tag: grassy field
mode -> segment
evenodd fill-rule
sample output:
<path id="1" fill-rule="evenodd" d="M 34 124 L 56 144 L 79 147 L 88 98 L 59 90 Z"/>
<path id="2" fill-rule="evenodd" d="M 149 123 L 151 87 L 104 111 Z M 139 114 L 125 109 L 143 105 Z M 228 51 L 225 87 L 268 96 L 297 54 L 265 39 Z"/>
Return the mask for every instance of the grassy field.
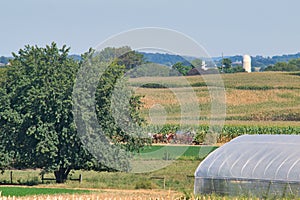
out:
<path id="1" fill-rule="evenodd" d="M 164 151 L 171 152 L 183 152 L 178 159 L 182 160 L 186 159 L 193 160 L 201 160 L 204 158 L 211 152 L 217 148 L 216 146 L 183 146 L 171 145 L 167 146 L 159 145 L 152 145 L 154 146 L 147 147 L 141 151 L 141 154 L 144 154 L 153 152 L 158 151 L 162 149 L 164 149 Z"/>
<path id="2" fill-rule="evenodd" d="M 84 194 L 91 193 L 91 191 L 87 190 L 79 190 L 60 188 L 45 188 L 19 187 L 10 187 L 4 186 L 6 187 L 1 186 L 3 187 L 0 187 L 1 195 L 4 196 L 14 196 L 18 197 L 23 196 L 44 195 L 64 194 Z"/>
<path id="3" fill-rule="evenodd" d="M 111 172 L 80 171 L 74 171 L 72 174 L 73 177 L 78 177 L 81 173 L 83 177 L 82 183 L 75 181 L 68 181 L 64 184 L 58 185 L 53 181 L 47 181 L 45 185 L 40 185 L 37 187 L 58 187 L 62 189 L 65 188 L 75 188 L 88 189 L 92 188 L 97 189 L 108 189 L 129 190 L 144 189 L 159 190 L 163 190 L 164 188 L 163 180 L 159 179 L 153 179 L 153 177 L 160 177 L 165 178 L 165 189 L 175 191 L 182 193 L 187 193 L 191 194 L 193 190 L 194 179 L 192 177 L 196 169 L 199 164 L 199 160 L 174 160 L 167 166 L 159 170 L 150 172 L 142 173 L 133 173 Z M 16 179 L 20 178 L 25 179 L 31 176 L 35 176 L 39 177 L 40 170 L 32 170 L 22 171 L 14 170 L 13 172 Z M 4 175 L 0 175 L 0 180 L 9 180 L 9 171 L 5 171 Z M 48 174 L 47 177 L 53 177 L 53 174 Z M 18 194 L 13 191 L 11 192 L 15 195 Z M 34 194 L 36 190 L 32 190 L 32 194 Z M 12 193 L 1 193 L 4 195 Z M 39 184 L 41 181 L 39 178 Z M 59 190 L 55 191 L 59 193 Z M 35 188 L 36 186 L 31 187 Z"/>
<path id="4" fill-rule="evenodd" d="M 226 98 L 226 124 L 252 124 L 257 122 L 264 125 L 275 125 L 279 123 L 282 125 L 292 125 L 299 126 L 300 110 L 300 76 L 294 73 L 272 72 L 266 72 L 264 73 L 254 73 L 222 74 L 221 77 L 224 83 Z M 207 75 L 203 76 L 154 78 L 144 78 L 130 79 L 131 84 L 135 86 L 135 91 L 143 97 L 144 106 L 142 110 L 143 115 L 153 124 L 162 122 L 170 124 L 179 124 L 182 116 L 181 109 L 182 100 L 178 100 L 178 95 L 181 98 L 188 97 L 183 101 L 192 105 L 198 104 L 200 107 L 200 123 L 205 124 L 209 123 L 211 112 L 211 97 L 207 85 L 214 86 L 214 75 Z M 145 88 L 140 86 L 149 82 L 162 84 L 167 88 Z M 159 109 L 153 109 L 158 103 L 164 108 L 164 112 Z M 195 94 L 197 99 L 193 101 L 190 97 Z M 151 120 L 151 115 L 157 117 L 157 120 Z M 195 121 L 190 121 L 191 124 L 196 123 Z"/>
<path id="5" fill-rule="evenodd" d="M 12 195 L 19 196 L 23 195 L 40 194 L 72 193 L 74 190 L 59 190 L 61 189 L 72 188 L 91 189 L 89 188 L 99 189 L 136 190 L 136 189 L 143 190 L 143 189 L 150 190 L 164 190 L 164 184 L 163 177 L 165 180 L 165 191 L 171 190 L 172 191 L 176 191 L 182 194 L 192 194 L 194 181 L 193 175 L 201 159 L 202 159 L 210 152 L 217 148 L 216 147 L 210 146 L 200 147 L 202 146 L 190 146 L 187 148 L 184 146 L 179 146 L 171 145 L 167 146 L 155 145 L 142 150 L 141 154 L 145 154 L 161 150 L 170 152 L 170 157 L 174 157 L 171 153 L 177 153 L 178 149 L 184 152 L 178 160 L 169 160 L 166 166 L 158 170 L 148 172 L 138 173 L 108 172 L 82 171 L 76 171 L 72 172 L 71 176 L 76 179 L 81 173 L 83 177 L 82 183 L 75 181 L 67 181 L 67 183 L 60 185 L 58 190 L 39 187 L 58 187 L 54 181 L 46 181 L 46 184 L 37 186 L 40 188 L 31 187 L 34 189 L 30 190 L 26 187 L 22 188 L 16 187 L 4 187 L 0 188 L 0 192 L 2 189 L 2 195 Z M 40 174 L 39 176 L 40 170 L 13 170 L 13 183 L 26 183 L 26 180 L 35 179 L 39 184 L 41 183 Z M 0 182 L 8 182 L 10 178 L 10 171 L 5 171 L 0 177 Z M 161 163 L 163 161 L 162 157 L 157 157 L 159 158 L 152 157 L 152 160 L 148 161 L 157 164 Z M 79 193 L 86 193 L 87 191 L 76 190 Z M 54 177 L 53 174 L 47 174 L 46 177 Z M 161 178 L 163 179 L 157 179 L 157 177 Z"/>
<path id="6" fill-rule="evenodd" d="M 169 153 L 169 162 L 167 166 L 158 170 L 150 172 L 138 173 L 107 172 L 83 171 L 74 171 L 70 177 L 77 178 L 81 173 L 83 177 L 83 181 L 81 184 L 77 181 L 69 181 L 63 186 L 67 187 L 86 188 L 98 188 L 105 189 L 103 188 L 120 189 L 162 189 L 162 180 L 152 180 L 151 177 L 166 177 L 166 188 L 179 191 L 186 189 L 186 184 L 189 183 L 190 187 L 187 187 L 192 189 L 193 179 L 186 177 L 193 175 L 200 161 L 201 160 L 217 147 L 213 146 L 185 146 L 169 145 L 165 146 L 157 145 L 153 145 L 153 146 L 145 148 L 138 156 L 149 153 L 152 153 L 161 150 Z M 40 174 L 40 170 L 13 170 L 13 183 L 20 184 L 26 184 L 26 181 L 34 179 L 37 183 L 41 183 Z M 10 171 L 8 170 L 0 175 L 0 181 L 3 183 L 8 183 L 10 179 Z M 151 156 L 151 161 L 155 163 L 162 162 L 164 159 L 160 156 L 156 157 Z M 51 186 L 55 185 L 55 181 L 46 181 L 46 185 Z M 179 151 L 181 154 L 180 158 L 176 160 L 173 160 Z M 46 177 L 50 178 L 54 178 L 54 174 L 47 174 Z"/>

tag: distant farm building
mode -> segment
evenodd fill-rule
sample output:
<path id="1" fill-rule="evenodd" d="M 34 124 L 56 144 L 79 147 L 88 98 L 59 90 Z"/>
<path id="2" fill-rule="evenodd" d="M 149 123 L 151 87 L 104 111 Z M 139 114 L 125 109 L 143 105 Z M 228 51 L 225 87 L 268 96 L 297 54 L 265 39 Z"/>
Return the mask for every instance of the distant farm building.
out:
<path id="1" fill-rule="evenodd" d="M 242 66 L 243 64 L 244 63 L 240 60 L 235 60 L 237 61 L 232 62 L 232 66 Z"/>
<path id="2" fill-rule="evenodd" d="M 211 61 L 202 61 L 202 62 L 201 66 L 197 67 L 194 68 L 190 70 L 187 74 L 189 76 L 205 74 L 211 73 L 215 73 L 215 71 L 208 72 L 211 70 L 213 70 L 217 69 L 217 67 L 215 63 Z"/>

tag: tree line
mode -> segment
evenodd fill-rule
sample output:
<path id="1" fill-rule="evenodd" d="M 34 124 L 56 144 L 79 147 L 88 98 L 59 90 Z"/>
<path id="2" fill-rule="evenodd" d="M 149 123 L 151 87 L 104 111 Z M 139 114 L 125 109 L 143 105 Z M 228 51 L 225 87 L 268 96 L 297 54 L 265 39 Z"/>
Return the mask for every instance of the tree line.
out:
<path id="1" fill-rule="evenodd" d="M 300 71 L 300 60 L 298 57 L 297 59 L 293 59 L 288 61 L 289 62 L 277 62 L 276 64 L 272 65 L 270 65 L 263 70 L 266 71 Z"/>

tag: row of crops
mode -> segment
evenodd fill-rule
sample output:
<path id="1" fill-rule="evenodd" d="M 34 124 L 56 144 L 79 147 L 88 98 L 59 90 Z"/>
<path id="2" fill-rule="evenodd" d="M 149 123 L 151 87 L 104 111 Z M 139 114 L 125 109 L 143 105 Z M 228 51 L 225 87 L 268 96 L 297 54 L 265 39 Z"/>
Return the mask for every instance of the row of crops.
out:
<path id="1" fill-rule="evenodd" d="M 205 82 L 197 82 L 189 84 L 190 83 L 155 83 L 152 82 L 148 83 L 131 83 L 130 85 L 134 87 L 151 88 L 151 89 L 158 88 L 169 88 L 188 87 L 200 87 L 217 86 L 215 83 L 215 85 L 212 83 L 208 84 Z M 300 88 L 300 87 L 292 86 L 280 86 L 276 87 L 268 85 L 258 85 L 260 86 L 254 85 L 241 85 L 237 86 L 227 86 L 226 88 L 236 89 L 241 90 L 272 90 L 276 89 L 281 90 L 299 90 Z"/>
<path id="2" fill-rule="evenodd" d="M 211 127 L 207 125 L 194 126 L 184 127 L 177 125 L 169 124 L 161 126 L 150 126 L 148 131 L 154 133 L 160 133 L 165 134 L 174 133 L 179 134 L 192 133 L 195 141 L 200 144 L 203 144 L 207 138 L 211 136 L 216 136 L 216 143 L 223 143 L 227 142 L 236 137 L 246 134 L 277 134 L 300 135 L 300 126 L 286 126 L 282 127 L 278 126 L 264 126 L 242 125 L 226 125 L 221 128 L 219 127 Z"/>

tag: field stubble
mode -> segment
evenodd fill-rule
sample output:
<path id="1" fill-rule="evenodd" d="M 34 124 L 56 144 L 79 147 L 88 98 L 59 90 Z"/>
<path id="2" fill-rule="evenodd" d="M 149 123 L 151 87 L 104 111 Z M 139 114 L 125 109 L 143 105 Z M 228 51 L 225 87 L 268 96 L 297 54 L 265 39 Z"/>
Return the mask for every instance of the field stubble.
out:
<path id="1" fill-rule="evenodd" d="M 286 125 L 295 124 L 300 118 L 300 77 L 289 73 L 275 72 L 270 72 L 266 73 L 252 73 L 224 74 L 221 76 L 225 86 L 226 102 L 223 102 L 226 107 L 226 124 L 233 124 L 233 121 L 244 121 L 244 124 L 263 121 L 265 125 L 273 125 L 275 121 L 280 121 Z M 214 85 L 212 78 L 206 78 L 203 76 L 193 76 L 189 77 L 172 77 L 144 78 L 130 79 L 130 83 L 134 85 L 142 85 L 149 82 L 156 82 L 160 84 L 164 84 L 167 88 L 152 88 L 134 87 L 137 94 L 142 95 L 144 105 L 141 111 L 144 117 L 152 123 L 149 115 L 149 111 L 156 112 L 150 109 L 157 104 L 164 108 L 166 112 L 156 113 L 156 117 L 165 119 L 164 123 L 169 124 L 179 124 L 181 119 L 185 117 L 181 112 L 181 103 L 176 96 L 186 97 L 183 102 L 191 107 L 199 105 L 200 124 L 211 119 L 211 104 L 212 100 L 207 85 Z M 197 123 L 193 118 L 195 116 L 191 116 L 190 124 Z M 163 120 L 155 120 L 154 123 L 159 123 Z M 189 98 L 195 94 L 196 99 Z"/>

